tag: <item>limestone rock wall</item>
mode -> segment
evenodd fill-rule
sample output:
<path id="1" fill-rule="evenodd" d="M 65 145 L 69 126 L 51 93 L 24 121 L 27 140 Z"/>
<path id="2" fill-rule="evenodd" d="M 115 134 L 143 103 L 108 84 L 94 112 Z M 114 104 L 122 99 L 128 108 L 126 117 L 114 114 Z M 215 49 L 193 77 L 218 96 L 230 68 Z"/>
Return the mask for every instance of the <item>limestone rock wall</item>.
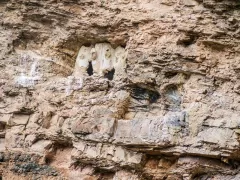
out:
<path id="1" fill-rule="evenodd" d="M 186 180 L 215 179 L 239 179 L 240 147 L 239 143 L 240 133 L 240 83 L 239 79 L 240 59 L 240 0 L 117 0 L 113 1 L 95 0 L 51 0 L 47 1 L 25 0 L 1 0 L 0 5 L 0 150 L 0 174 L 3 179 L 79 179 L 135 180 L 182 179 Z"/>

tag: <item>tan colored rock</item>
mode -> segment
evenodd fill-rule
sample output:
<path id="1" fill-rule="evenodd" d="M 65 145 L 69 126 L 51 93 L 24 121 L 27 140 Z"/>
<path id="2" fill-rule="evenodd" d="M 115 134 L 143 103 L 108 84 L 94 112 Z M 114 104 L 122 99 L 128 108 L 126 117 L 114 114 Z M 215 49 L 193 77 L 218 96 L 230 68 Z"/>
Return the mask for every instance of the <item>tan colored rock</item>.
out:
<path id="1" fill-rule="evenodd" d="M 112 145 L 108 145 L 99 143 L 90 143 L 82 141 L 75 143 L 74 144 L 75 149 L 73 149 L 72 154 L 72 159 L 76 161 L 91 162 L 95 159 L 97 159 L 97 161 L 93 162 L 93 163 L 103 167 L 109 167 L 113 166 L 114 163 L 117 163 L 119 167 L 120 166 L 127 166 L 125 165 L 132 166 L 140 166 L 142 162 L 143 159 L 142 154 L 129 151 L 120 147 Z"/>
<path id="2" fill-rule="evenodd" d="M 148 119 L 128 120 L 130 121 L 123 120 L 119 120 L 118 123 L 116 131 L 114 135 L 114 139 L 116 143 L 130 145 L 131 143 L 141 145 L 150 145 L 162 147 L 160 146 L 166 146 L 166 144 L 171 145 L 170 143 L 174 144 L 178 142 L 178 140 L 181 136 L 181 126 L 180 118 L 181 114 L 177 113 L 175 114 L 169 114 L 165 116 L 158 119 Z"/>
<path id="3" fill-rule="evenodd" d="M 113 180 L 139 180 L 139 177 L 138 176 L 125 171 L 118 171 L 117 173 L 116 171 L 115 177 L 114 175 Z"/>
<path id="4" fill-rule="evenodd" d="M 38 141 L 31 146 L 30 149 L 31 152 L 34 152 L 42 154 L 46 153 L 46 151 L 47 151 L 51 148 L 52 144 L 53 143 L 49 140 L 40 140 Z"/>
<path id="5" fill-rule="evenodd" d="M 240 16 L 238 0 L 126 0 L 110 1 L 96 0 L 68 1 L 44 1 L 12 0 L 0 2 L 0 162 L 0 173 L 3 179 L 143 179 L 239 179 L 240 150 L 239 145 L 240 132 L 239 115 L 240 110 L 239 81 L 240 64 L 239 25 Z M 58 175 L 51 171 L 50 167 L 56 168 Z M 42 163 L 41 167 L 36 171 L 37 163 Z M 39 172 L 43 167 L 44 171 Z"/>
<path id="6" fill-rule="evenodd" d="M 199 141 L 201 141 L 214 144 L 219 144 L 220 147 L 227 147 L 236 146 L 236 148 L 239 144 L 237 140 L 238 139 L 234 139 L 233 132 L 232 130 L 228 129 L 229 130 L 214 128 L 209 128 L 205 130 L 200 132 L 198 135 Z"/>
<path id="7" fill-rule="evenodd" d="M 3 114 L 0 118 L 1 125 L 2 124 L 8 124 L 11 118 L 11 114 Z"/>
<path id="8" fill-rule="evenodd" d="M 29 119 L 29 115 L 15 114 L 14 114 L 10 120 L 9 123 L 10 126 L 19 125 L 26 125 L 27 124 Z"/>
<path id="9" fill-rule="evenodd" d="M 5 147 L 5 140 L 6 139 L 2 138 L 0 140 L 0 152 L 4 152 L 6 150 Z"/>

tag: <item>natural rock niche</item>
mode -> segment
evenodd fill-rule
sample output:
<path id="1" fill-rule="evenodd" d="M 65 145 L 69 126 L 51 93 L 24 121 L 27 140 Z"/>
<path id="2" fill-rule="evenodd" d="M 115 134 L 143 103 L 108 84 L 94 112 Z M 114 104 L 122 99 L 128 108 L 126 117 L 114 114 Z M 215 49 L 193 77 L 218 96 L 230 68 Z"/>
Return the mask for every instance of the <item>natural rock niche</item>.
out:
<path id="1" fill-rule="evenodd" d="M 115 49 L 111 47 L 111 45 L 107 43 L 99 43 L 94 46 L 90 47 L 82 46 L 80 49 L 77 57 L 75 66 L 74 71 L 74 76 L 79 77 L 86 75 L 90 75 L 88 76 L 95 75 L 104 76 L 111 80 L 113 79 L 114 75 L 118 76 L 122 75 L 125 71 L 126 67 L 126 63 L 127 53 L 125 49 L 121 47 L 120 46 Z"/>

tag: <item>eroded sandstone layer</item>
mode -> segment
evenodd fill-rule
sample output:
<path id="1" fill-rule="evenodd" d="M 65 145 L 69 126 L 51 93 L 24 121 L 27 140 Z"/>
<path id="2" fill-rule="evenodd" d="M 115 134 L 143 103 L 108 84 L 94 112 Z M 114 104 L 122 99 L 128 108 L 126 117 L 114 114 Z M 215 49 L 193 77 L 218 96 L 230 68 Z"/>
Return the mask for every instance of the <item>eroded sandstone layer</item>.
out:
<path id="1" fill-rule="evenodd" d="M 239 167 L 240 157 L 240 74 L 240 4 L 239 0 L 64 0 L 0 0 L 0 163 L 1 176 L 4 180 L 19 179 L 28 179 L 113 180 L 166 180 L 212 179 L 235 180 L 240 179 Z"/>

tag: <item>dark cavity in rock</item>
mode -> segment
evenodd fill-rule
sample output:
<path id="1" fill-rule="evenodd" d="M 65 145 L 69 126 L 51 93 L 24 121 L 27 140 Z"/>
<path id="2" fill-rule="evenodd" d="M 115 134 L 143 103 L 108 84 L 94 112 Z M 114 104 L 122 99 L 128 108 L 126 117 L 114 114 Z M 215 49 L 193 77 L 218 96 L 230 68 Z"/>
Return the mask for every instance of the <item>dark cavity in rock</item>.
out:
<path id="1" fill-rule="evenodd" d="M 92 62 L 89 62 L 89 65 L 87 71 L 88 75 L 91 76 L 93 75 L 93 69 Z"/>
<path id="2" fill-rule="evenodd" d="M 134 99 L 141 100 L 147 100 L 151 103 L 155 103 L 160 97 L 160 94 L 156 91 L 140 87 L 136 85 L 134 86 L 132 86 L 131 91 L 131 95 Z"/>
<path id="3" fill-rule="evenodd" d="M 109 80 L 113 80 L 114 75 L 115 71 L 114 67 L 112 70 L 107 72 L 107 73 L 104 74 L 104 78 L 107 78 Z"/>
<path id="4" fill-rule="evenodd" d="M 189 46 L 195 43 L 196 43 L 196 42 L 198 38 L 196 35 L 191 34 L 187 34 L 178 39 L 177 44 L 180 45 L 184 46 L 185 47 Z"/>

